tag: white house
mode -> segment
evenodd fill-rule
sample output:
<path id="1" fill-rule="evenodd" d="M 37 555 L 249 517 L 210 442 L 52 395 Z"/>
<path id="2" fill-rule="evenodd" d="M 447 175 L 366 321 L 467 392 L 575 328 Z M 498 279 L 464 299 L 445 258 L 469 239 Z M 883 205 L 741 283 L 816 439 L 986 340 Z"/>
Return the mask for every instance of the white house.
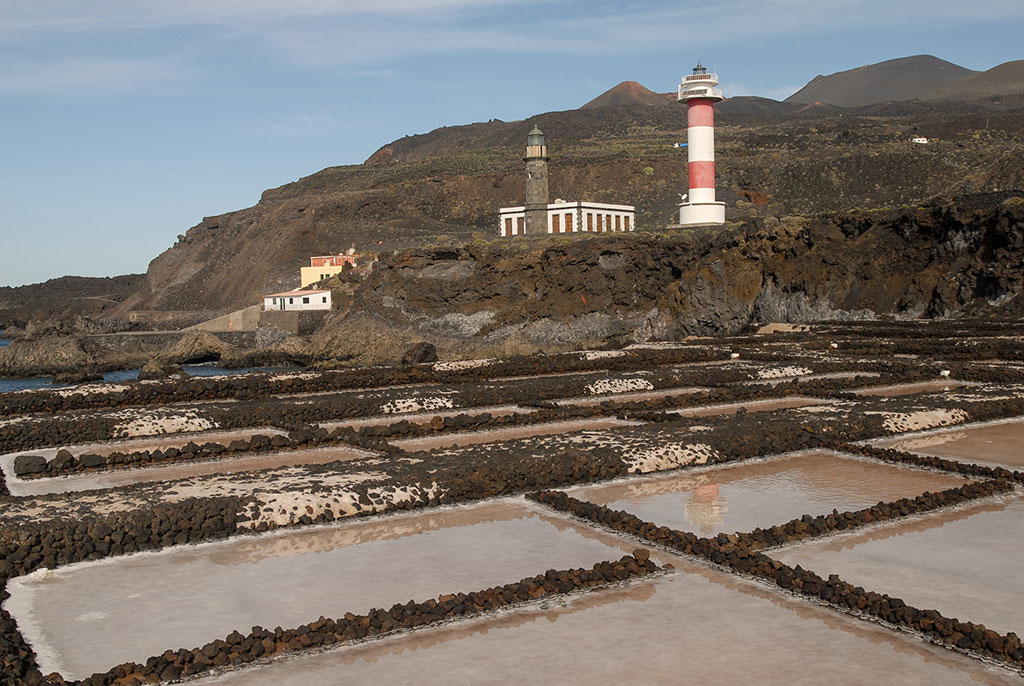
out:
<path id="1" fill-rule="evenodd" d="M 290 311 L 329 310 L 332 306 L 331 290 L 293 290 L 264 296 L 264 311 L 275 310 Z"/>
<path id="2" fill-rule="evenodd" d="M 635 226 L 635 206 L 588 202 L 571 202 L 557 201 L 547 204 L 547 234 L 586 232 L 595 233 L 634 231 Z M 505 237 L 525 234 L 525 206 L 499 208 L 500 236 Z"/>

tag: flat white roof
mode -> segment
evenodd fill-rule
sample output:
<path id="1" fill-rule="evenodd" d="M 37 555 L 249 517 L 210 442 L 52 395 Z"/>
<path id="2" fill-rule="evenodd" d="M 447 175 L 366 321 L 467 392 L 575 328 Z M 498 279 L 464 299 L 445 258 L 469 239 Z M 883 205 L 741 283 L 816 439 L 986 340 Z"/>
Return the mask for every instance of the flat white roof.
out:
<path id="1" fill-rule="evenodd" d="M 551 203 L 546 205 L 546 209 L 550 210 L 555 209 L 574 209 L 578 208 L 585 209 L 603 209 L 630 212 L 635 212 L 635 206 L 604 203 L 588 202 L 573 202 Z M 509 214 L 525 212 L 525 206 L 517 206 L 515 207 L 504 207 L 499 209 L 499 214 Z"/>
<path id="2" fill-rule="evenodd" d="M 296 290 L 266 295 L 263 298 L 278 297 L 284 297 L 305 296 L 318 294 L 329 293 L 330 289 L 320 289 L 316 290 Z"/>

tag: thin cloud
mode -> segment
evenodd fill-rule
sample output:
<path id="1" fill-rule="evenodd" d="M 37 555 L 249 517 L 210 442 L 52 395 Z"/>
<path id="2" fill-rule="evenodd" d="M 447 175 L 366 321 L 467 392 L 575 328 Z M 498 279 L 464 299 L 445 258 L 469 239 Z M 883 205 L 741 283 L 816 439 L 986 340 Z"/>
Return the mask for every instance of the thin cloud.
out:
<path id="1" fill-rule="evenodd" d="M 186 80 L 189 76 L 188 70 L 168 60 L 101 58 L 91 58 L 61 59 L 52 61 L 0 60 L 0 92 L 13 93 L 45 93 L 92 92 L 96 90 L 129 89 L 136 92 L 141 89 L 163 87 L 156 85 Z"/>
<path id="2" fill-rule="evenodd" d="M 186 79 L 210 78 L 227 55 L 251 55 L 252 63 L 267 67 L 329 68 L 350 65 L 362 73 L 388 74 L 390 60 L 442 53 L 622 54 L 678 46 L 694 51 L 721 52 L 745 40 L 777 41 L 849 30 L 906 25 L 913 28 L 950 27 L 966 21 L 988 21 L 1024 18 L 1024 4 L 1017 0 L 975 0 L 969 5 L 916 0 L 729 0 L 718 2 L 678 2 L 639 0 L 626 4 L 605 0 L 222 0 L 179 0 L 172 2 L 37 0 L 9 0 L 0 7 L 0 37 L 9 52 L 17 45 L 19 61 L 0 60 L 0 90 L 29 92 L 159 86 Z M 85 57 L 73 60 L 53 55 L 54 34 L 63 32 Z M 105 54 L 118 48 L 130 58 Z"/>
<path id="3" fill-rule="evenodd" d="M 328 133 L 337 131 L 344 128 L 344 124 L 331 115 L 321 113 L 319 114 L 298 114 L 263 122 L 258 127 L 267 132 L 280 136 L 293 138 L 306 137 L 315 137 L 319 138 Z"/>

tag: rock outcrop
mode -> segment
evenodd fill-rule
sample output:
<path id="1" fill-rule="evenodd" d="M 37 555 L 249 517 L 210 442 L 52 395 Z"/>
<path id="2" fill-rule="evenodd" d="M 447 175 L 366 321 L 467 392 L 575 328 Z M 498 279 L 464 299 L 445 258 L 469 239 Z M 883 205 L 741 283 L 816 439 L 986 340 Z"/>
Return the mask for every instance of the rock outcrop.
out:
<path id="1" fill-rule="evenodd" d="M 404 252 L 382 257 L 352 295 L 348 309 L 328 324 L 312 341 L 313 353 L 321 358 L 369 363 L 398 360 L 409 346 L 422 340 L 434 344 L 443 359 L 548 351 L 737 331 L 758 323 L 861 319 L 881 317 L 1017 316 L 1024 307 L 1024 268 L 1024 193 L 1000 193 L 929 206 L 890 211 L 760 220 L 718 231 L 583 237 L 567 242 L 514 243 Z"/>

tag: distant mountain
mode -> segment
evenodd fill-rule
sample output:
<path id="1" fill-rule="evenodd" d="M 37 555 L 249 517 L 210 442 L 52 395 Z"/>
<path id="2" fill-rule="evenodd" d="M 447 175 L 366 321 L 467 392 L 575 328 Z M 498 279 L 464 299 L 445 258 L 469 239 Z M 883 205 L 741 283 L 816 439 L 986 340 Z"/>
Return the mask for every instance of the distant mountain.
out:
<path id="1" fill-rule="evenodd" d="M 628 105 L 665 106 L 675 102 L 675 94 L 661 94 L 651 91 L 636 81 L 624 81 L 585 104 L 578 109 L 592 109 L 602 107 L 614 107 Z"/>
<path id="2" fill-rule="evenodd" d="M 821 103 L 846 107 L 853 107 L 889 101 L 902 101 L 923 98 L 937 91 L 979 73 L 929 55 L 920 55 L 890 60 L 824 76 L 820 75 L 785 100 L 789 103 Z"/>
<path id="3" fill-rule="evenodd" d="M 801 108 L 801 105 L 787 102 L 782 102 L 768 98 L 757 96 L 738 96 L 730 97 L 715 106 L 716 114 L 721 115 L 783 115 L 791 113 Z"/>
<path id="4" fill-rule="evenodd" d="M 977 72 L 965 78 L 931 93 L 926 99 L 931 100 L 964 100 L 1024 94 L 1024 59 L 1001 64 L 984 72 Z"/>

